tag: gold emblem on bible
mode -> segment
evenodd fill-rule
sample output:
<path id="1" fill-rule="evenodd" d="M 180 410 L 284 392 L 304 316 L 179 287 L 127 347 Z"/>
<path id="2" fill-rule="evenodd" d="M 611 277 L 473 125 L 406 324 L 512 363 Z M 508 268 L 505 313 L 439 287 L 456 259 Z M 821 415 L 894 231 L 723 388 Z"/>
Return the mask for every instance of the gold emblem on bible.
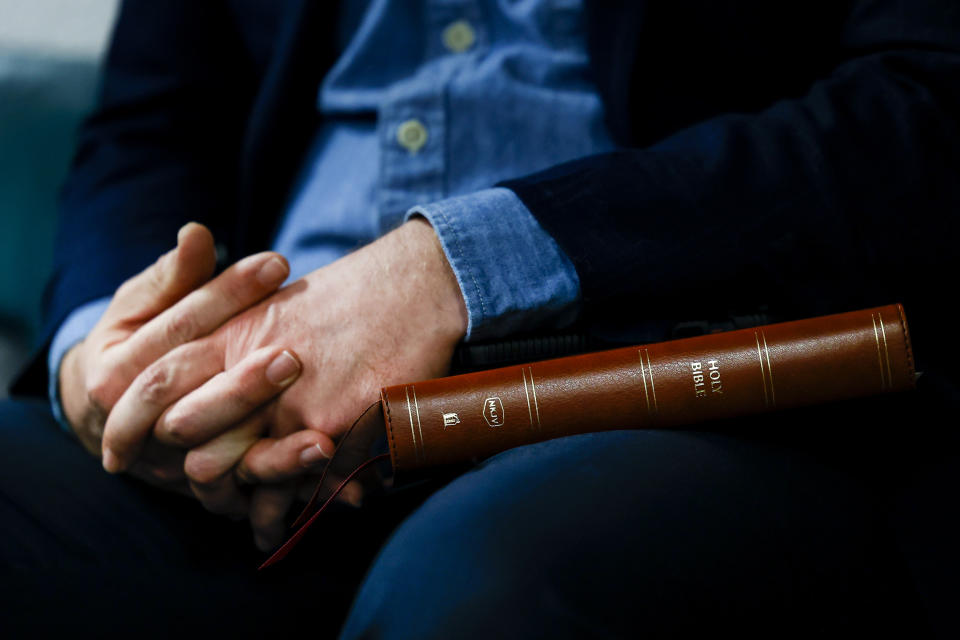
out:
<path id="1" fill-rule="evenodd" d="M 443 413 L 443 422 L 444 428 L 450 426 L 454 426 L 460 423 L 460 420 L 457 413 L 453 412 L 454 413 Z"/>
<path id="2" fill-rule="evenodd" d="M 489 427 L 499 427 L 503 425 L 504 417 L 503 405 L 499 397 L 491 397 L 484 400 L 483 416 Z"/>

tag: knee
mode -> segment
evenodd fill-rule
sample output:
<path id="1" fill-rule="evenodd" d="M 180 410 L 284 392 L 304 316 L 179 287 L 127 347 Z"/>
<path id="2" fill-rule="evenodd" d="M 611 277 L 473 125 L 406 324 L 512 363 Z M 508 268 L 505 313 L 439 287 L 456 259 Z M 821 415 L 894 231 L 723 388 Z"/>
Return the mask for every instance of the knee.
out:
<path id="1" fill-rule="evenodd" d="M 505 452 L 440 490 L 398 528 L 373 566 L 359 592 L 344 630 L 344 637 L 469 637 L 630 633 L 642 616 L 646 632 L 672 628 L 680 618 L 697 627 L 696 617 L 714 622 L 782 610 L 782 603 L 796 601 L 797 592 L 828 577 L 833 568 L 814 565 L 829 552 L 855 565 L 865 530 L 857 516 L 857 499 L 833 474 L 798 462 L 790 454 L 699 434 L 672 432 L 614 432 L 559 439 Z M 833 523 L 825 533 L 822 522 Z"/>
<path id="2" fill-rule="evenodd" d="M 343 632 L 344 638 L 365 637 L 445 638 L 452 637 L 504 637 L 520 633 L 534 608 L 554 609 L 553 621 L 563 621 L 570 614 L 560 593 L 550 588 L 549 574 L 564 578 L 558 562 L 573 556 L 569 544 L 579 533 L 566 522 L 570 512 L 563 508 L 564 494 L 571 485 L 561 479 L 575 460 L 581 460 L 583 447 L 596 448 L 590 438 L 568 438 L 562 447 L 558 441 L 511 450 L 493 458 L 435 493 L 394 532 L 372 567 L 358 593 Z M 529 628 L 531 635 L 544 635 L 547 622 L 537 615 L 537 626 Z"/>

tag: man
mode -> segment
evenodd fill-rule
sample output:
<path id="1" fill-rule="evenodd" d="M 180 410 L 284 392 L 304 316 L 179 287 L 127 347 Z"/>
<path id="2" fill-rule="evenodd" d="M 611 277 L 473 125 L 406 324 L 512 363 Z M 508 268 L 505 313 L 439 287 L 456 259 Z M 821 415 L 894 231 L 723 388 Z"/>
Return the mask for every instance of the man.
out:
<path id="1" fill-rule="evenodd" d="M 321 3 L 125 3 L 108 62 L 100 107 L 84 129 L 77 161 L 65 189 L 57 270 L 49 302 L 53 399 L 67 425 L 107 468 L 194 494 L 211 511 L 250 518 L 260 548 L 275 545 L 298 487 L 381 385 L 444 374 L 457 342 L 566 327 L 573 319 L 592 334 L 629 341 L 664 339 L 674 324 L 710 313 L 757 313 L 762 304 L 778 320 L 903 300 L 914 323 L 918 351 L 942 329 L 929 273 L 936 270 L 957 200 L 958 14 L 948 2 L 875 0 L 814 7 L 692 3 L 368 3 L 335 12 Z M 932 357 L 923 370 L 934 382 L 925 397 L 850 406 L 830 415 L 829 445 L 808 424 L 824 415 L 813 412 L 741 423 L 746 435 L 623 433 L 564 439 L 507 452 L 438 491 L 397 529 L 373 565 L 343 630 L 345 635 L 650 634 L 726 628 L 757 634 L 770 622 L 797 618 L 796 631 L 923 625 L 898 542 L 915 530 L 883 526 L 900 487 L 885 470 L 896 450 L 911 471 L 930 463 L 932 452 L 883 435 L 892 416 L 917 416 L 927 439 L 935 400 L 956 394 L 951 377 L 937 374 L 947 359 Z M 244 258 L 213 279 L 216 237 L 233 258 L 273 246 L 290 257 L 295 282 L 275 293 L 289 265 L 269 251 Z M 182 553 L 172 552 L 168 584 L 197 588 Z M 209 601 L 210 614 L 257 591 L 235 586 Z M 177 249 L 136 275 L 180 227 Z M 842 416 L 882 426 L 868 439 Z M 151 512 L 124 494 L 124 513 Z M 135 541 L 109 547 L 121 557 Z M 123 521 L 105 528 L 122 539 Z M 169 520 L 183 522 L 180 502 Z"/>

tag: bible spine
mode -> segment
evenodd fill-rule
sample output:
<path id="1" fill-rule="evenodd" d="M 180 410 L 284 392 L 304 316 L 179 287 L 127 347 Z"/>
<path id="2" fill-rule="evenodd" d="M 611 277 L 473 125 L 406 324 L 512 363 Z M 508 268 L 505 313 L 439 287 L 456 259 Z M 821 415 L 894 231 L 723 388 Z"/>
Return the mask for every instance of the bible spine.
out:
<path id="1" fill-rule="evenodd" d="M 672 427 L 913 388 L 915 376 L 908 329 L 901 304 L 571 357 L 383 388 L 381 396 L 394 471 L 398 473 L 481 458 L 512 447 L 571 434 L 603 430 Z"/>

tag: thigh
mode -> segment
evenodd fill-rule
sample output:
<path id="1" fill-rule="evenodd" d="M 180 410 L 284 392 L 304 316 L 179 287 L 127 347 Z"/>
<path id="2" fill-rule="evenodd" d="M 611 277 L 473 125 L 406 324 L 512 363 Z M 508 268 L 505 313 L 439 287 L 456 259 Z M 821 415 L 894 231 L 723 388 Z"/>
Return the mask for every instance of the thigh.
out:
<path id="1" fill-rule="evenodd" d="M 369 572 L 348 617 L 343 637 L 588 637 L 678 636 L 706 632 L 737 631 L 741 635 L 788 635 L 890 628 L 916 622 L 916 609 L 874 499 L 859 482 L 791 448 L 728 436 L 693 432 L 635 431 L 588 434 L 554 440 L 501 453 L 436 493 L 394 533 Z"/>
<path id="2" fill-rule="evenodd" d="M 308 624 L 320 638 L 334 634 L 377 542 L 364 535 L 366 525 L 345 509 L 331 516 L 328 531 L 280 569 L 259 575 L 255 568 L 265 558 L 254 548 L 248 525 L 208 514 L 193 500 L 150 488 L 132 479 L 108 475 L 70 436 L 62 432 L 45 405 L 4 401 L 0 406 L 0 562 L 3 628 L 52 633 L 94 630 L 100 635 L 168 636 L 181 630 L 253 633 L 294 631 Z"/>

